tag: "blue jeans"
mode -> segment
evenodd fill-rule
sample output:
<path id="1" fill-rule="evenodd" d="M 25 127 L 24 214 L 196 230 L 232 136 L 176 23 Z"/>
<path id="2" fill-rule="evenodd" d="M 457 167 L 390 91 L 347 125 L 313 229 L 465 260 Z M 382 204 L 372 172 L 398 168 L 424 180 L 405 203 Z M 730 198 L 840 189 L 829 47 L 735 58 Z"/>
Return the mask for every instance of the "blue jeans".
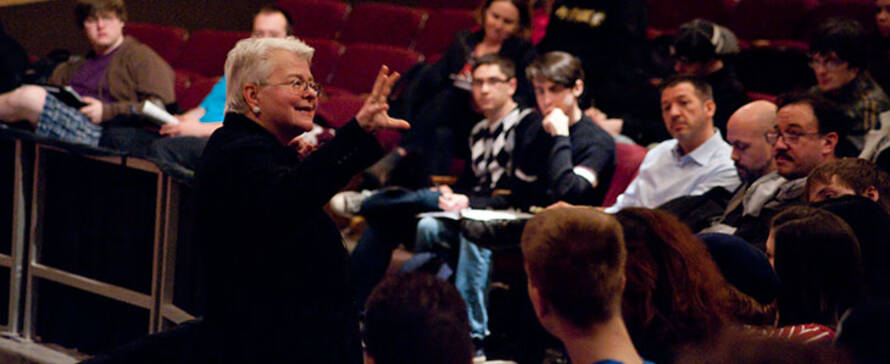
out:
<path id="1" fill-rule="evenodd" d="M 467 306 L 472 338 L 482 339 L 489 334 L 488 325 L 488 296 L 491 279 L 491 250 L 479 246 L 465 238 L 460 232 L 460 227 L 458 221 L 427 217 L 420 220 L 417 226 L 417 234 L 415 252 L 434 251 L 453 251 L 456 247 L 458 251 L 457 266 L 455 270 L 455 284 Z"/>
<path id="2" fill-rule="evenodd" d="M 356 294 L 359 305 L 363 305 L 376 284 L 382 279 L 390 262 L 392 252 L 402 240 L 410 240 L 410 233 L 417 213 L 438 210 L 438 202 L 439 192 L 427 189 L 411 190 L 396 188 L 388 188 L 379 190 L 364 201 L 359 213 L 366 218 L 367 225 L 350 258 L 353 266 L 356 288 Z M 408 238 L 404 239 L 407 232 Z"/>

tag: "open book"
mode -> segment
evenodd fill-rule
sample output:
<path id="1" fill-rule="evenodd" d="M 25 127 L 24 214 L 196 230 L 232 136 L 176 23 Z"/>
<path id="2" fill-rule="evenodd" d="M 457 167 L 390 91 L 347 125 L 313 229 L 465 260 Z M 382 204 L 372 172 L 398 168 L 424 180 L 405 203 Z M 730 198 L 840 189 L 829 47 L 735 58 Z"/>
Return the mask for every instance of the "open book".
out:
<path id="1" fill-rule="evenodd" d="M 74 108 L 79 109 L 87 105 L 82 98 L 73 88 L 69 86 L 38 85 L 43 88 L 49 93 L 65 104 Z"/>
<path id="2" fill-rule="evenodd" d="M 421 213 L 416 216 L 419 218 L 428 217 L 445 218 L 455 220 L 459 220 L 463 219 L 479 221 L 508 220 L 518 220 L 531 218 L 533 215 L 528 213 L 506 210 L 491 210 L 469 209 L 465 209 L 460 211 L 446 212 L 442 211 Z"/>

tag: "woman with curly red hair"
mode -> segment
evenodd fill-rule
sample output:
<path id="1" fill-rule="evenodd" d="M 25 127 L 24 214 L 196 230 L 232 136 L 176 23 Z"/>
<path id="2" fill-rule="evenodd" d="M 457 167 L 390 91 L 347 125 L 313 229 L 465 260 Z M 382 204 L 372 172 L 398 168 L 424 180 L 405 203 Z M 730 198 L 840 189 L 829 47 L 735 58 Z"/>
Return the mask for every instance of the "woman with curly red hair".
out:
<path id="1" fill-rule="evenodd" d="M 729 287 L 704 244 L 677 218 L 663 211 L 641 208 L 626 208 L 615 214 L 623 227 L 627 249 L 626 275 L 627 279 L 623 302 L 622 312 L 630 333 L 642 356 L 659 363 L 672 362 L 678 352 L 688 345 L 693 345 L 716 337 L 723 328 L 733 321 L 733 301 Z"/>

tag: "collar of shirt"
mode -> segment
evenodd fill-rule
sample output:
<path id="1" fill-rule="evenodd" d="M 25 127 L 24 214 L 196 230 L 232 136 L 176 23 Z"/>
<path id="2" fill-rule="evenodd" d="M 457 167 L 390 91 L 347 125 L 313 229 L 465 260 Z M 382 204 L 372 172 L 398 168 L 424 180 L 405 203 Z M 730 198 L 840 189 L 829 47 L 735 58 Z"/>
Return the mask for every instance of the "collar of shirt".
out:
<path id="1" fill-rule="evenodd" d="M 679 164 L 683 164 L 688 161 L 692 161 L 699 165 L 704 165 L 708 164 L 713 156 L 725 142 L 722 138 L 721 134 L 719 130 L 715 130 L 715 132 L 707 141 L 690 152 L 684 155 L 678 142 L 675 139 L 675 144 L 671 151 L 675 161 Z"/>
<path id="2" fill-rule="evenodd" d="M 518 123 L 531 109 L 526 109 L 525 112 L 520 112 L 520 109 L 517 105 L 501 119 L 494 123 L 489 123 L 489 119 L 485 119 L 483 125 L 488 125 L 488 132 L 493 132 L 497 129 L 499 125 L 503 124 L 504 128 L 502 129 L 505 131 L 510 129 Z"/>

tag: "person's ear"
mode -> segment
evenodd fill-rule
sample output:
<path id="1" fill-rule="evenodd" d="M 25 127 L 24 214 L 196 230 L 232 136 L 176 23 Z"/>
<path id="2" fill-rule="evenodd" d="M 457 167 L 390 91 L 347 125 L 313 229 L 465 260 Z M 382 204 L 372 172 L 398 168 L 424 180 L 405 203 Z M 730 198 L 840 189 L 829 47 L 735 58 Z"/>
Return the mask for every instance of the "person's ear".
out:
<path id="1" fill-rule="evenodd" d="M 244 100 L 247 105 L 249 110 L 254 110 L 259 108 L 259 104 L 258 95 L 259 89 L 255 84 L 249 83 L 243 87 L 242 94 Z"/>
<path id="2" fill-rule="evenodd" d="M 716 112 L 717 105 L 716 104 L 713 100 L 714 99 L 708 99 L 710 100 L 705 100 L 704 104 L 705 110 L 708 116 L 712 118 L 713 118 Z"/>
<path id="3" fill-rule="evenodd" d="M 875 202 L 879 202 L 880 196 L 879 192 L 876 188 L 875 186 L 870 186 L 865 189 L 862 194 L 863 196 L 868 198 Z"/>
<path id="4" fill-rule="evenodd" d="M 583 93 L 584 89 L 584 84 L 583 80 L 579 79 L 577 79 L 571 90 L 572 93 L 575 98 L 580 98 Z"/>
<path id="5" fill-rule="evenodd" d="M 510 97 L 514 95 L 517 89 L 517 79 L 514 77 L 508 80 L 509 93 Z"/>
<path id="6" fill-rule="evenodd" d="M 836 155 L 836 150 L 839 140 L 838 134 L 835 132 L 828 132 L 823 135 L 821 139 L 823 140 L 822 151 L 821 149 L 822 154 L 827 156 Z"/>

